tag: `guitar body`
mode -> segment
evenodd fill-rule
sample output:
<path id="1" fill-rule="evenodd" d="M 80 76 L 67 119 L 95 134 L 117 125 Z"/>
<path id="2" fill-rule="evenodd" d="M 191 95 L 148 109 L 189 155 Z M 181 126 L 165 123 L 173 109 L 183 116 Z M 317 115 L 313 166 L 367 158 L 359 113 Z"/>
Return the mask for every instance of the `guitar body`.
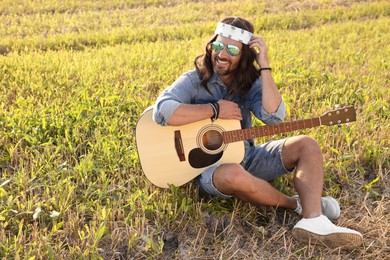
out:
<path id="1" fill-rule="evenodd" d="M 240 163 L 244 156 L 245 150 L 243 141 L 226 144 L 221 140 L 221 133 L 225 131 L 240 129 L 240 122 L 237 120 L 223 120 L 219 119 L 212 123 L 210 119 L 178 127 L 170 126 L 162 126 L 155 123 L 152 118 L 153 108 L 149 107 L 141 116 L 136 127 L 136 138 L 137 148 L 141 166 L 147 178 L 155 185 L 164 188 L 168 188 L 170 184 L 180 186 L 192 180 L 210 166 L 228 163 Z"/>

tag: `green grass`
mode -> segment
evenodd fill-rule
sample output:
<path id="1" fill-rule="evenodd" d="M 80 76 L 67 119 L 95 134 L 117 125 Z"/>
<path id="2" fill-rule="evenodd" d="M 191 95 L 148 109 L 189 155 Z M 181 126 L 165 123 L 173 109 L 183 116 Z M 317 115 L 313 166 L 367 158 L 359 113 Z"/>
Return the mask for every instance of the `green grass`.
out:
<path id="1" fill-rule="evenodd" d="M 386 1 L 271 1 L 256 3 L 252 1 L 102 1 L 3 1 L 0 7 L 0 161 L 0 257 L 6 259 L 51 259 L 202 258 L 240 259 L 245 258 L 386 258 L 389 247 L 389 148 L 390 88 L 389 84 L 390 36 L 388 31 L 390 4 Z M 153 103 L 159 92 L 173 82 L 181 73 L 193 68 L 193 58 L 203 51 L 203 46 L 212 34 L 217 21 L 227 15 L 239 15 L 252 21 L 269 46 L 274 77 L 287 105 L 289 120 L 318 116 L 337 105 L 348 104 L 355 106 L 358 113 L 356 122 L 339 127 L 321 127 L 273 137 L 278 138 L 295 134 L 307 134 L 317 139 L 323 150 L 326 176 L 324 193 L 340 198 L 343 213 L 337 223 L 360 230 L 365 236 L 365 246 L 350 252 L 298 244 L 291 236 L 291 228 L 299 218 L 293 212 L 267 207 L 255 207 L 236 200 L 200 199 L 194 183 L 168 189 L 155 188 L 145 177 L 140 167 L 134 135 L 135 127 L 139 116 L 145 108 Z M 290 176 L 273 182 L 277 187 L 290 194 L 294 193 Z"/>

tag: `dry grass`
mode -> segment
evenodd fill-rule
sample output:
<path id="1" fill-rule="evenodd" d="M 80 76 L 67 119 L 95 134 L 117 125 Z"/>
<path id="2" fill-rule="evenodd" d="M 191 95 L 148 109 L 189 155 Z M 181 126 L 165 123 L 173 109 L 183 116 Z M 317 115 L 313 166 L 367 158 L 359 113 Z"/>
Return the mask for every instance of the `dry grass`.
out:
<path id="1" fill-rule="evenodd" d="M 158 255 L 157 259 L 288 259 L 387 259 L 390 252 L 389 232 L 390 228 L 390 203 L 388 195 L 376 200 L 370 197 L 368 193 L 362 190 L 355 192 L 350 192 L 359 189 L 357 185 L 348 188 L 341 195 L 339 199 L 343 215 L 333 223 L 358 230 L 364 235 L 364 242 L 363 246 L 354 250 L 346 250 L 342 248 L 328 248 L 318 245 L 308 245 L 297 242 L 291 235 L 292 228 L 300 217 L 291 211 L 266 207 L 254 207 L 235 200 L 231 202 L 226 202 L 231 211 L 224 213 L 203 210 L 200 219 L 189 219 L 187 223 L 179 228 L 165 231 L 170 234 L 170 239 L 165 240 L 162 253 Z M 209 203 L 222 203 L 217 199 L 212 199 Z M 384 185 L 385 192 L 389 192 L 389 186 Z M 389 171 L 383 174 L 388 177 Z M 136 258 L 142 256 L 135 254 Z M 352 196 L 355 200 L 351 203 Z M 347 204 L 351 206 L 342 206 Z"/>

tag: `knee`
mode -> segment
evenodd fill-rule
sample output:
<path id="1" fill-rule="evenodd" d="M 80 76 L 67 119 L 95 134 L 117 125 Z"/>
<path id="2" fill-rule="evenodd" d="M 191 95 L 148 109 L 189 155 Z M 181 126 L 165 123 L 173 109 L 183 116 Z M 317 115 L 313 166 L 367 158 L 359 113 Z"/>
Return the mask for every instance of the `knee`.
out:
<path id="1" fill-rule="evenodd" d="M 250 179 L 252 176 L 247 172 L 245 170 L 241 165 L 237 164 L 229 164 L 221 173 L 219 179 L 219 184 L 223 183 L 223 186 L 229 190 L 230 194 L 236 194 L 244 189 L 248 192 L 250 192 L 251 187 L 251 183 Z M 221 176 L 223 180 L 221 181 Z"/>
<path id="2" fill-rule="evenodd" d="M 301 135 L 299 136 L 292 137 L 287 140 L 283 149 L 283 160 L 285 167 L 290 168 L 295 167 L 302 159 L 312 161 L 322 161 L 323 157 L 322 156 L 322 152 L 318 143 L 316 140 L 308 136 Z"/>
<path id="3" fill-rule="evenodd" d="M 319 144 L 316 139 L 313 138 L 308 136 L 302 135 L 296 137 L 297 141 L 296 142 L 297 147 L 300 153 L 300 154 L 304 154 L 306 156 L 321 156 L 322 158 L 322 152 Z"/>

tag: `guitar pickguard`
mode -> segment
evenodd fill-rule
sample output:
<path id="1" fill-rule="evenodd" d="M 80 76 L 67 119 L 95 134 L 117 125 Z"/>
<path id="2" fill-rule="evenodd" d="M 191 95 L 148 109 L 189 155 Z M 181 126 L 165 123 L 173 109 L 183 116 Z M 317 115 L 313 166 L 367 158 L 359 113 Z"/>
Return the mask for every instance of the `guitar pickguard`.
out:
<path id="1" fill-rule="evenodd" d="M 190 151 L 189 156 L 189 162 L 192 167 L 197 169 L 206 167 L 211 165 L 215 163 L 222 158 L 223 154 L 223 151 L 219 153 L 215 154 L 210 154 L 206 153 L 199 148 L 195 148 Z"/>

